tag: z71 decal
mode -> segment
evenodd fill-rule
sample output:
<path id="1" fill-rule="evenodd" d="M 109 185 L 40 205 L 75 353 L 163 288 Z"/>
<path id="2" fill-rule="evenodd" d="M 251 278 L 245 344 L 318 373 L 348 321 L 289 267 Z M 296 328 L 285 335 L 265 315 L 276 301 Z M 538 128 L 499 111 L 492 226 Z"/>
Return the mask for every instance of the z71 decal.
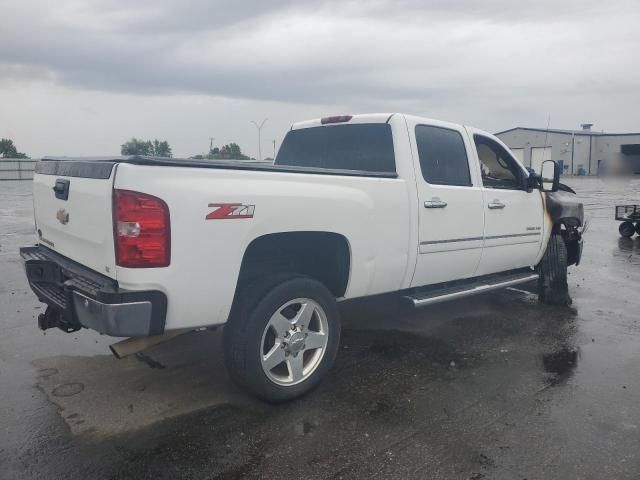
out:
<path id="1" fill-rule="evenodd" d="M 255 205 L 248 205 L 233 203 L 210 203 L 208 207 L 215 207 L 216 209 L 208 214 L 205 218 L 206 220 L 229 219 L 241 219 L 252 218 L 254 217 Z"/>

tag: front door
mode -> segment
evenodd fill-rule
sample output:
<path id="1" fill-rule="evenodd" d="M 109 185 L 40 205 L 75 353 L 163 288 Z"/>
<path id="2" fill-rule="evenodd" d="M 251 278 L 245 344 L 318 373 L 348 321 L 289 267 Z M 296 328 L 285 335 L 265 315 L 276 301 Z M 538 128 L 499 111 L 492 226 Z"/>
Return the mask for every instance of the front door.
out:
<path id="1" fill-rule="evenodd" d="M 412 283 L 413 287 L 466 278 L 473 276 L 480 260 L 483 244 L 483 229 L 484 225 L 483 196 L 477 168 L 470 168 L 469 160 L 474 149 L 467 132 L 462 128 L 443 123 L 426 125 L 418 124 L 409 125 L 412 147 L 414 152 L 419 208 L 419 253 Z"/>
<path id="2" fill-rule="evenodd" d="M 543 237 L 543 204 L 541 192 L 536 189 L 527 192 L 525 169 L 509 154 L 507 149 L 490 137 L 472 132 L 481 172 L 485 223 L 484 230 L 484 247 L 482 257 L 476 275 L 484 275 L 533 265 L 539 253 Z"/>

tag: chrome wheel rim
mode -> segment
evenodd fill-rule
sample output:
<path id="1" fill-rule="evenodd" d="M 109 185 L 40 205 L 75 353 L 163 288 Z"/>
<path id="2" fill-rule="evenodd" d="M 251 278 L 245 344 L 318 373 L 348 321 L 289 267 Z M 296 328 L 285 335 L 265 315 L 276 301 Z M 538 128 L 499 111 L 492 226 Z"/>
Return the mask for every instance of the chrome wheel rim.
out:
<path id="1" fill-rule="evenodd" d="M 327 317 L 321 306 L 312 299 L 304 298 L 298 298 L 287 302 L 277 309 L 270 319 L 263 333 L 259 351 L 262 368 L 268 379 L 279 385 L 290 386 L 303 382 L 313 374 L 321 362 L 327 347 L 329 334 Z"/>

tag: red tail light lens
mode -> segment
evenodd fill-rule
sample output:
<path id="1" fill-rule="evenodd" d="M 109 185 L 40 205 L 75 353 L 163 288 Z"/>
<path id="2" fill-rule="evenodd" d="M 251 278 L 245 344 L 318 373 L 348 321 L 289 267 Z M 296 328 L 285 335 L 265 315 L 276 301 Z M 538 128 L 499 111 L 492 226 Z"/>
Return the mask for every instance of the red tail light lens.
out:
<path id="1" fill-rule="evenodd" d="M 170 225 L 169 210 L 165 202 L 157 197 L 137 192 L 125 190 L 115 190 L 114 203 L 114 228 L 116 263 L 120 267 L 138 268 L 167 267 L 170 263 Z"/>

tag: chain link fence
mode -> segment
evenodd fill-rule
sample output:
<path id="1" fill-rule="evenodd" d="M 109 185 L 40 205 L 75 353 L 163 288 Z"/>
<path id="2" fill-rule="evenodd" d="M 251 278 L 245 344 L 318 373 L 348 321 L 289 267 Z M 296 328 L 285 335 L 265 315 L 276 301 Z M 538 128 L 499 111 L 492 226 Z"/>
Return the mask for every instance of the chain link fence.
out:
<path id="1" fill-rule="evenodd" d="M 33 159 L 22 159 L 0 158 L 0 181 L 7 180 L 32 180 L 34 175 L 34 171 L 37 160 Z"/>

